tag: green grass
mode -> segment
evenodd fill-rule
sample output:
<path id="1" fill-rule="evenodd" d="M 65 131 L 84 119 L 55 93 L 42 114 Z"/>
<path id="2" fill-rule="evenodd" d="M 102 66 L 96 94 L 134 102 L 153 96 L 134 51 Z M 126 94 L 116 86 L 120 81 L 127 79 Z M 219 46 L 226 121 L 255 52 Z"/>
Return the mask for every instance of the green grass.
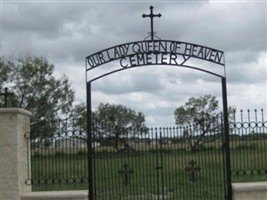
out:
<path id="1" fill-rule="evenodd" d="M 99 200 L 153 200 L 160 196 L 165 196 L 165 199 L 172 200 L 177 200 L 181 199 L 186 200 L 222 200 L 224 196 L 223 156 L 221 151 L 210 144 L 210 147 L 205 150 L 194 152 L 183 150 L 179 144 L 171 144 L 169 145 L 163 145 L 160 153 L 154 148 L 145 147 L 143 152 L 137 148 L 137 152 L 123 153 L 116 153 L 110 148 L 100 150 L 96 152 L 95 166 L 94 164 L 96 192 Z M 33 178 L 40 179 L 61 179 L 67 177 L 78 178 L 87 177 L 87 155 L 82 152 L 69 153 L 69 152 L 52 152 L 43 154 L 34 154 L 32 161 L 32 172 Z M 267 154 L 266 147 L 258 146 L 250 146 L 231 144 L 236 147 L 232 149 L 231 154 L 232 168 L 237 170 L 266 169 L 266 162 Z M 52 184 L 33 185 L 33 190 L 37 191 L 46 190 L 80 190 L 89 188 L 87 183 L 74 183 L 70 184 L 62 183 Z M 232 176 L 233 183 L 234 182 L 267 181 L 267 175 L 253 175 L 248 172 L 240 176 Z M 201 169 L 195 181 L 191 181 L 189 175 L 184 169 L 192 159 L 201 167 Z M 129 184 L 125 186 L 123 176 L 118 172 L 126 162 L 133 171 L 129 179 Z M 162 166 L 162 169 L 156 170 L 156 166 Z"/>
<path id="2" fill-rule="evenodd" d="M 97 174 L 99 175 L 96 179 L 97 192 L 99 195 L 100 199 L 105 199 L 106 195 L 110 197 L 110 199 L 115 199 L 119 196 L 128 199 L 134 198 L 136 196 L 141 199 L 151 199 L 158 195 L 158 189 L 159 193 L 169 199 L 177 199 L 178 197 L 182 199 L 194 199 L 205 196 L 205 199 L 219 199 L 223 194 L 223 185 L 222 162 L 218 161 L 221 157 L 219 152 L 211 154 L 215 157 L 211 160 L 206 159 L 208 152 L 200 152 L 196 153 L 184 152 L 170 152 L 162 154 L 162 170 L 155 170 L 157 162 L 155 153 L 144 153 L 141 155 L 133 155 L 125 159 L 119 155 L 109 156 L 105 159 L 100 159 L 96 161 Z M 123 178 L 118 175 L 118 169 L 126 162 L 135 170 L 127 187 L 123 183 Z M 192 182 L 184 169 L 193 158 L 202 168 L 197 175 L 196 181 Z M 161 158 L 160 156 L 158 163 L 161 159 Z"/>

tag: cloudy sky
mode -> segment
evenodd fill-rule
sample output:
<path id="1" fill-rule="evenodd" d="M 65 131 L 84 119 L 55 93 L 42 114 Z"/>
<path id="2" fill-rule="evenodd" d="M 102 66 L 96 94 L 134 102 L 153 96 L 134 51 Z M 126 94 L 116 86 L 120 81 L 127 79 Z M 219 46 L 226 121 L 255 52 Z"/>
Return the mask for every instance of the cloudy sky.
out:
<path id="1" fill-rule="evenodd" d="M 155 19 L 154 27 L 157 34 L 161 39 L 165 39 L 195 43 L 225 51 L 228 97 L 228 104 L 241 109 L 248 109 L 263 108 L 267 111 L 267 1 L 261 1 L 169 1 L 101 1 L 78 0 L 60 1 L 52 0 L 48 1 L 34 0 L 23 1 L 1 0 L 1 56 L 34 55 L 46 57 L 56 68 L 56 76 L 67 75 L 75 92 L 75 104 L 81 103 L 86 101 L 85 76 L 85 57 L 103 49 L 116 45 L 129 42 L 144 40 L 147 36 L 150 26 L 148 19 L 142 19 L 141 14 L 149 12 L 149 6 L 153 4 L 155 13 L 161 13 L 163 17 Z M 191 97 L 197 97 L 209 94 L 217 96 L 218 100 L 221 100 L 221 86 L 218 78 L 190 69 L 165 66 L 151 66 L 122 71 L 94 82 L 92 86 L 93 92 L 93 108 L 97 107 L 100 102 L 106 102 L 125 105 L 136 110 L 145 113 L 147 124 L 153 126 L 174 124 L 173 111 Z"/>

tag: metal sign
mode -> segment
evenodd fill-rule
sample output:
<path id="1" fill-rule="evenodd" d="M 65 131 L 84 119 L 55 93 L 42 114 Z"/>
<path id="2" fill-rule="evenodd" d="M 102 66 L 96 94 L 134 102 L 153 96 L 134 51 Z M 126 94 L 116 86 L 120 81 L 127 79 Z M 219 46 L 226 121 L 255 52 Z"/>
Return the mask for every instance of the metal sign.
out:
<path id="1" fill-rule="evenodd" d="M 186 42 L 167 40 L 146 40 L 142 41 L 138 41 L 117 45 L 95 53 L 86 57 L 86 63 L 87 81 L 93 82 L 98 79 L 116 72 L 136 67 L 147 66 L 161 66 L 165 65 L 183 67 L 199 70 L 219 77 L 225 77 L 225 60 L 223 51 L 201 45 L 194 44 Z M 109 63 L 111 67 L 100 67 Z M 215 63 L 217 67 L 213 67 Z"/>
<path id="2" fill-rule="evenodd" d="M 149 41 L 140 41 L 118 45 L 101 51 L 91 55 L 86 58 L 88 65 L 87 71 L 94 68 L 112 61 L 119 60 L 120 66 L 123 68 L 138 66 L 143 65 L 175 65 L 179 66 L 185 64 L 191 57 L 194 58 L 200 59 L 224 66 L 224 54 L 222 51 L 207 47 L 199 45 L 184 42 L 163 40 L 153 40 Z"/>
<path id="3" fill-rule="evenodd" d="M 232 199 L 231 177 L 230 170 L 230 158 L 228 120 L 226 80 L 224 51 L 219 50 L 201 45 L 186 42 L 169 40 L 154 39 L 155 34 L 153 21 L 154 17 L 161 17 L 161 14 L 153 14 L 153 8 L 151 5 L 150 10 L 150 14 L 143 14 L 142 17 L 150 17 L 151 31 L 149 34 L 150 38 L 147 40 L 131 42 L 118 45 L 99 51 L 86 57 L 85 61 L 87 88 L 87 108 L 88 152 L 90 152 L 88 155 L 89 195 L 89 199 L 95 200 L 94 175 L 94 159 L 92 142 L 93 143 L 91 112 L 92 109 L 91 104 L 92 95 L 91 94 L 91 83 L 101 78 L 123 70 L 125 70 L 136 67 L 147 66 L 176 66 L 189 68 L 207 73 L 220 78 L 221 79 L 224 122 L 223 148 L 225 161 L 224 163 L 225 175 L 224 179 L 226 183 L 225 188 L 225 199 L 230 200 Z M 102 65 L 106 65 L 109 66 L 102 71 Z M 126 182 L 128 181 L 128 173 Z"/>
<path id="4" fill-rule="evenodd" d="M 100 74 L 93 72 L 96 76 L 88 78 L 93 81 L 105 76 L 119 71 L 124 70 L 135 67 L 145 66 L 152 65 L 159 65 L 180 66 L 189 68 L 193 68 L 208 73 L 218 76 L 225 76 L 224 70 L 225 63 L 224 52 L 216 49 L 200 45 L 184 42 L 179 41 L 163 40 L 149 40 L 147 41 L 137 41 L 129 43 L 122 44 L 112 47 L 103 50 L 86 57 L 86 71 L 89 72 L 95 70 L 101 66 L 108 63 L 113 62 L 112 65 L 113 67 L 106 71 L 101 71 Z M 198 62 L 196 65 L 196 60 L 200 60 L 212 63 L 220 66 L 219 69 L 214 67 L 209 69 L 206 62 L 203 66 Z"/>

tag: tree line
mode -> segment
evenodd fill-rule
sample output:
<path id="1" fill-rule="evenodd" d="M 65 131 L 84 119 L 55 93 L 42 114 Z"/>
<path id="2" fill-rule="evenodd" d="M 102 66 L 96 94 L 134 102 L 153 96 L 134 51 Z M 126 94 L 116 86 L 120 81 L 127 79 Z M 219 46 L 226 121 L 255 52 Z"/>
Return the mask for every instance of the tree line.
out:
<path id="1" fill-rule="evenodd" d="M 33 113 L 32 124 L 32 139 L 36 138 L 40 135 L 51 137 L 53 136 L 53 127 L 48 131 L 41 131 L 40 126 L 40 122 L 57 120 L 63 116 L 74 118 L 80 118 L 80 125 L 86 131 L 86 105 L 83 103 L 74 106 L 73 104 L 75 93 L 71 87 L 69 79 L 64 75 L 58 78 L 55 74 L 55 66 L 46 59 L 42 57 L 32 56 L 23 56 L 16 58 L 12 58 L 0 57 L 0 91 L 2 92 L 6 86 L 15 95 L 9 96 L 7 104 L 10 107 L 16 107 L 25 109 Z M 184 132 L 184 137 L 188 138 L 188 143 L 193 151 L 197 149 L 203 137 L 210 132 L 218 132 L 223 121 L 218 119 L 219 109 L 219 103 L 215 96 L 207 95 L 198 98 L 192 97 L 183 105 L 179 106 L 174 112 L 175 123 L 178 125 L 184 125 L 193 124 L 198 126 L 198 130 L 201 133 L 196 141 L 192 142 L 192 138 L 194 129 L 187 128 Z M 96 129 L 98 135 L 102 137 L 113 138 L 115 142 L 114 147 L 118 152 L 119 149 L 119 143 L 123 143 L 126 147 L 128 145 L 123 138 L 129 131 L 129 130 L 146 130 L 145 116 L 142 112 L 138 112 L 121 104 L 116 105 L 107 103 L 100 103 L 96 111 L 92 112 L 92 117 L 100 124 L 111 124 L 103 130 L 103 126 Z M 0 97 L 0 106 L 3 107 L 4 103 L 4 98 Z M 132 133 L 136 135 L 145 134 L 145 131 L 141 131 Z M 229 110 L 231 114 L 233 110 L 230 106 Z"/>

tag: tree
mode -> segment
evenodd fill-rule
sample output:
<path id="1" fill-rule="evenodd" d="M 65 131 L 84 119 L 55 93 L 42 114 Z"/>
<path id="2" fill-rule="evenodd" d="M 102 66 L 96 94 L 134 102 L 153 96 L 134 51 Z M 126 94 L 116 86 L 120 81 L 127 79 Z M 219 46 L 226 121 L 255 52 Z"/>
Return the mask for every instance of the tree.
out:
<path id="1" fill-rule="evenodd" d="M 0 59 L 0 89 L 4 89 L 3 88 L 4 81 L 5 83 L 8 79 L 8 76 L 10 71 L 10 67 L 8 61 L 3 57 L 1 58 Z"/>
<path id="2" fill-rule="evenodd" d="M 198 150 L 200 145 L 203 138 L 207 133 L 220 133 L 222 129 L 223 121 L 219 111 L 219 103 L 215 96 L 207 95 L 197 98 L 191 97 L 184 105 L 177 108 L 174 113 L 175 121 L 176 125 L 184 125 L 185 127 L 184 133 L 184 137 L 188 138 L 188 143 L 192 151 Z M 229 113 L 233 113 L 233 108 L 229 107 Z"/>
<path id="3" fill-rule="evenodd" d="M 123 151 L 134 150 L 128 143 L 127 138 L 131 137 L 135 137 L 141 134 L 146 134 L 145 118 L 144 114 L 140 112 L 137 113 L 136 111 L 119 104 L 118 105 L 106 103 L 107 104 L 100 103 L 96 111 L 92 113 L 92 123 L 93 121 L 92 129 L 94 133 L 94 140 L 104 143 L 112 145 L 116 151 Z M 73 112 L 72 116 L 81 118 L 78 125 L 84 127 L 86 123 L 86 109 L 85 104 L 81 104 L 76 106 Z"/>
<path id="4" fill-rule="evenodd" d="M 86 104 L 84 103 L 80 103 L 82 104 L 75 105 L 71 112 L 70 118 L 72 119 L 74 123 L 73 124 L 75 129 L 80 130 L 80 132 L 86 132 L 87 128 L 87 111 Z"/>
<path id="5" fill-rule="evenodd" d="M 4 87 L 3 87 L 5 82 L 8 80 L 10 71 L 10 68 L 6 59 L 2 57 L 0 57 L 0 93 L 3 92 L 4 92 Z M 4 98 L 0 98 L 0 108 L 3 104 L 4 106 Z"/>
<path id="6" fill-rule="evenodd" d="M 132 149 L 128 143 L 127 138 L 131 137 L 135 137 L 141 134 L 146 134 L 145 118 L 144 114 L 140 112 L 137 112 L 131 109 L 119 104 L 119 105 L 110 104 L 106 103 L 106 104 L 101 103 L 98 107 L 98 109 L 94 114 L 96 122 L 100 125 L 96 127 L 98 131 L 98 135 L 102 138 L 106 138 L 108 140 L 114 140 L 114 147 L 116 151 L 128 150 Z M 119 148 L 120 145 L 124 145 L 122 149 Z"/>
<path id="7" fill-rule="evenodd" d="M 60 115 L 66 115 L 71 110 L 74 94 L 69 81 L 65 75 L 57 79 L 54 75 L 54 65 L 49 63 L 45 58 L 32 56 L 26 56 L 15 59 L 2 59 L 1 65 L 8 66 L 8 78 L 3 81 L 15 95 L 14 97 L 9 99 L 9 105 L 25 109 L 30 111 L 33 113 L 32 124 L 32 137 L 35 138 L 41 136 L 52 137 L 55 127 L 46 123 L 58 119 Z M 42 130 L 41 127 L 40 120 L 45 124 L 47 130 Z"/>

